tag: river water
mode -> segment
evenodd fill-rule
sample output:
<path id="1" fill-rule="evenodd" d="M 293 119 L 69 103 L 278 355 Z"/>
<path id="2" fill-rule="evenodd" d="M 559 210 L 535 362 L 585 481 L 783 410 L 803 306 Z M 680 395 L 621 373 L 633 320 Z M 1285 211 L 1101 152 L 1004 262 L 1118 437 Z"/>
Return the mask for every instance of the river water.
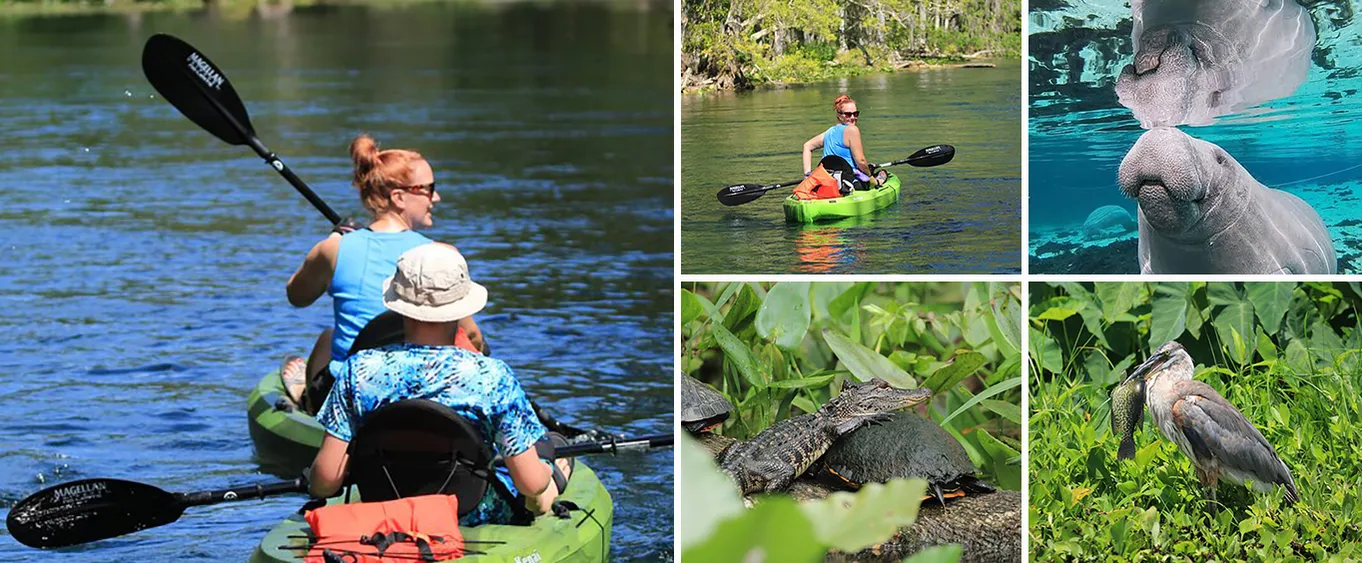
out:
<path id="1" fill-rule="evenodd" d="M 1021 97 L 1019 59 L 991 61 L 996 68 L 957 68 L 869 75 L 776 90 L 684 96 L 682 100 L 681 268 L 684 274 L 817 273 L 1020 273 Z M 792 188 L 776 190 L 743 206 L 725 207 L 717 201 L 716 192 L 726 185 L 742 183 L 772 184 L 799 178 L 802 144 L 834 123 L 831 101 L 843 91 L 856 98 L 867 159 L 877 164 L 900 159 L 927 145 L 949 144 L 958 149 L 954 161 L 939 167 L 919 168 L 903 165 L 892 168 L 904 184 L 897 204 L 869 215 L 827 224 L 799 225 L 785 223 L 781 204 Z"/>
<path id="2" fill-rule="evenodd" d="M 285 301 L 284 284 L 309 247 L 330 230 L 323 218 L 248 149 L 226 145 L 194 126 L 154 93 L 139 68 L 141 45 L 154 32 L 172 33 L 196 45 L 222 68 L 246 102 L 259 136 L 343 216 L 362 211 L 348 181 L 347 143 L 358 131 L 369 131 L 389 147 L 414 147 L 431 157 L 442 196 L 431 237 L 457 244 L 492 298 L 479 320 L 496 355 L 512 365 L 531 394 L 564 421 L 635 436 L 672 430 L 672 294 L 673 16 L 669 3 L 473 4 L 386 7 L 315 7 L 269 17 L 230 13 L 108 15 L 0 19 L 0 190 L 6 203 L 0 211 L 0 332 L 0 513 L 41 487 L 77 478 L 110 477 L 145 482 L 172 491 L 193 491 L 276 480 L 254 456 L 244 408 L 248 391 L 287 354 L 304 354 L 330 319 L 329 300 L 297 310 Z M 0 533 L 0 561 L 244 561 L 266 531 L 303 503 L 298 495 L 190 509 L 177 523 L 54 553 L 31 550 Z M 612 552 L 617 560 L 671 559 L 673 457 L 666 451 L 582 459 L 595 468 L 617 502 Z"/>

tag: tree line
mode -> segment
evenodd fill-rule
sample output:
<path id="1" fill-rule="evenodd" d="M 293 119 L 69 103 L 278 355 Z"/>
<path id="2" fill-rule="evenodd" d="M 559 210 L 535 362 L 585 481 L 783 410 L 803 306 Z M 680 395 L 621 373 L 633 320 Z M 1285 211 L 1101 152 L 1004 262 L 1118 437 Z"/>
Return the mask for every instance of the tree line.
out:
<path id="1" fill-rule="evenodd" d="M 743 89 L 770 82 L 799 82 L 921 64 L 923 60 L 956 59 L 987 55 L 1019 56 L 1021 48 L 1021 0 L 684 0 L 683 5 L 683 88 Z"/>

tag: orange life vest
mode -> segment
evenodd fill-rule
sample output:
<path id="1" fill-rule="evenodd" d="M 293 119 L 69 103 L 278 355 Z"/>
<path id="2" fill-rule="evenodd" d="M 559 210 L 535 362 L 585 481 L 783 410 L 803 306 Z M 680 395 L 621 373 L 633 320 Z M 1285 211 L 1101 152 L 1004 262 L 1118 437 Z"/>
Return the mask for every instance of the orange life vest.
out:
<path id="1" fill-rule="evenodd" d="M 457 328 L 454 343 L 455 346 L 477 353 L 482 353 L 471 341 L 465 332 L 462 326 Z"/>
<path id="2" fill-rule="evenodd" d="M 843 195 L 840 189 L 839 182 L 821 164 L 796 187 L 793 193 L 800 200 L 830 199 L 837 198 Z"/>
<path id="3" fill-rule="evenodd" d="M 383 502 L 330 505 L 306 512 L 305 517 L 317 539 L 304 558 L 304 563 L 325 563 L 326 552 L 341 556 L 344 561 L 362 563 L 425 561 L 443 561 L 457 559 L 465 555 L 464 541 L 458 525 L 458 500 L 454 495 L 425 495 Z"/>

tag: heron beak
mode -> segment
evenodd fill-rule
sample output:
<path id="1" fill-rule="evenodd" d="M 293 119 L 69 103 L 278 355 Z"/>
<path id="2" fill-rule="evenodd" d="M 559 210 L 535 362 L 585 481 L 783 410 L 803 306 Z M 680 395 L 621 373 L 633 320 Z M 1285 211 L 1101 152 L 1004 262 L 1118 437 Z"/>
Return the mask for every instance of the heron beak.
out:
<path id="1" fill-rule="evenodd" d="M 1172 358 L 1173 351 L 1158 350 L 1144 362 L 1138 366 L 1126 379 L 1138 378 L 1147 379 L 1155 373 Z"/>

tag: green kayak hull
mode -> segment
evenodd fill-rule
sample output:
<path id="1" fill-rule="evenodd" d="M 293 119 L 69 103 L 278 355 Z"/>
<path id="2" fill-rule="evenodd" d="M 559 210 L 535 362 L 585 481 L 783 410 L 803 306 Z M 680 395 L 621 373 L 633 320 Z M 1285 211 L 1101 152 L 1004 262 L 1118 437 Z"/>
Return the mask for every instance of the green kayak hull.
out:
<path id="1" fill-rule="evenodd" d="M 264 464 L 276 467 L 283 474 L 295 474 L 312 464 L 326 432 L 314 418 L 297 409 L 287 397 L 279 373 L 275 370 L 264 376 L 256 387 L 248 396 L 247 405 L 249 431 L 255 446 L 257 458 Z"/>
<path id="2" fill-rule="evenodd" d="M 560 499 L 571 501 L 582 509 L 571 511 L 566 519 L 548 515 L 538 517 L 531 526 L 487 525 L 462 529 L 468 549 L 484 552 L 480 555 L 468 555 L 459 560 L 480 563 L 570 562 L 575 563 L 599 563 L 609 560 L 610 535 L 613 522 L 613 503 L 608 493 L 594 472 L 579 460 L 575 466 L 567 491 Z M 272 529 L 253 553 L 249 561 L 253 563 L 277 563 L 303 561 L 309 527 L 302 514 L 294 514 Z M 328 500 L 328 504 L 339 504 L 343 499 L 339 496 Z M 503 543 L 470 543 L 474 541 Z"/>
<path id="3" fill-rule="evenodd" d="M 810 200 L 801 200 L 793 195 L 787 197 L 784 201 L 785 218 L 788 222 L 809 223 L 834 220 L 864 215 L 886 207 L 897 201 L 900 191 L 900 180 L 895 174 L 889 174 L 884 184 L 872 190 L 859 190 L 848 196 L 832 199 Z"/>

